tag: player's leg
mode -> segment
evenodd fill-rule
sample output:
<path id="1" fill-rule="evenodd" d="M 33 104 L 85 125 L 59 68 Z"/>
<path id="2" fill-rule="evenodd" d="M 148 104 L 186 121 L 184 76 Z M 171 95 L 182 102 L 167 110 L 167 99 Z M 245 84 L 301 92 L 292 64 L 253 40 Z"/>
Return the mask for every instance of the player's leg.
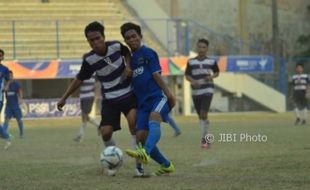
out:
<path id="1" fill-rule="evenodd" d="M 11 145 L 11 142 L 9 134 L 3 129 L 1 125 L 0 126 L 0 137 L 2 137 L 6 142 L 4 149 L 8 149 Z"/>
<path id="2" fill-rule="evenodd" d="M 154 160 L 161 165 L 159 169 L 153 173 L 158 176 L 165 174 L 171 173 L 174 172 L 175 169 L 173 163 L 165 158 L 161 153 L 157 147 L 158 146 L 155 146 L 152 151 L 150 155 L 153 160 Z"/>
<path id="3" fill-rule="evenodd" d="M 82 123 L 79 129 L 79 131 L 77 135 L 74 139 L 74 141 L 79 142 L 81 142 L 82 141 L 84 136 L 87 123 L 87 113 L 85 113 L 85 111 L 87 107 L 85 100 L 80 99 L 80 105 L 81 113 L 81 117 Z"/>
<path id="4" fill-rule="evenodd" d="M 162 154 L 157 146 L 156 146 L 160 139 L 161 133 L 160 129 L 160 125 L 161 121 L 166 121 L 169 117 L 170 108 L 169 106 L 166 98 L 162 98 L 160 101 L 155 103 L 149 118 L 149 134 L 146 140 L 145 146 L 146 154 L 150 154 L 151 158 L 161 165 L 159 169 L 153 174 L 157 175 L 161 175 L 171 173 L 174 171 L 174 166 L 171 161 L 170 161 Z"/>
<path id="5" fill-rule="evenodd" d="M 127 149 L 126 152 L 129 156 L 140 159 L 143 163 L 148 163 L 150 158 L 149 157 L 145 152 L 145 149 L 140 145 L 144 145 L 147 137 L 148 135 L 148 126 L 149 112 L 144 110 L 139 110 L 137 111 L 136 124 L 136 136 L 139 147 L 132 149 Z"/>
<path id="6" fill-rule="evenodd" d="M 100 126 L 101 136 L 105 146 L 106 147 L 115 145 L 115 143 L 112 137 L 114 131 L 120 130 L 121 129 L 120 122 L 120 115 L 121 113 L 119 108 L 117 104 L 104 104 L 102 105 L 101 114 L 101 121 Z"/>
<path id="7" fill-rule="evenodd" d="M 86 122 L 87 121 L 96 127 L 98 127 L 100 124 L 96 119 L 89 116 L 90 113 L 94 103 L 94 98 L 90 98 L 88 101 L 89 106 L 89 110 L 88 111 L 85 120 L 86 118 Z"/>
<path id="8" fill-rule="evenodd" d="M 20 134 L 19 134 L 21 139 L 22 138 L 24 137 L 24 128 L 22 118 L 22 113 L 20 108 L 16 109 L 14 111 L 14 117 L 15 117 L 18 124 Z"/>
<path id="9" fill-rule="evenodd" d="M 169 116 L 168 115 L 170 111 L 170 108 L 168 104 L 167 99 L 166 97 L 162 97 L 152 102 L 152 107 L 148 122 L 148 126 L 149 130 L 147 138 L 145 142 L 144 148 L 147 155 L 149 155 L 156 161 L 160 164 L 165 167 L 166 167 L 171 164 L 170 163 L 160 152 L 157 146 L 156 146 L 160 139 L 161 135 L 161 128 L 160 124 L 162 121 L 166 121 Z"/>
<path id="10" fill-rule="evenodd" d="M 294 94 L 294 105 L 295 109 L 294 107 L 295 119 L 295 125 L 298 125 L 299 124 L 301 120 L 300 117 L 301 117 L 299 107 L 301 107 L 301 103 L 300 98 L 301 98 L 299 94 L 296 92 Z"/>
<path id="11" fill-rule="evenodd" d="M 208 149 L 210 144 L 210 142 L 206 142 L 206 138 L 205 138 L 208 133 L 209 120 L 208 119 L 208 114 L 212 99 L 212 95 L 207 95 L 209 96 L 203 96 L 201 100 L 200 113 L 199 117 L 200 119 L 200 125 L 202 137 L 202 148 L 204 148 Z"/>
<path id="12" fill-rule="evenodd" d="M 169 125 L 172 129 L 173 127 L 173 129 L 175 133 L 174 135 L 175 137 L 180 135 L 181 134 L 181 130 L 180 129 L 172 117 L 170 115 L 167 117 L 167 121 L 166 121 Z"/>
<path id="13" fill-rule="evenodd" d="M 133 150 L 136 150 L 137 148 L 137 141 L 136 130 L 137 112 L 137 105 L 135 96 L 130 96 L 121 102 L 120 105 L 122 112 L 126 117 L 128 124 L 129 130 L 132 137 L 131 146 Z M 144 169 L 142 164 L 140 160 L 137 157 L 136 162 L 135 172 L 138 177 L 144 176 Z"/>
<path id="14" fill-rule="evenodd" d="M 9 135 L 8 131 L 10 118 L 11 119 L 14 115 L 14 113 L 12 109 L 8 107 L 6 107 L 5 110 L 5 117 L 3 125 L 3 130 L 5 130 Z"/>
<path id="15" fill-rule="evenodd" d="M 307 107 L 307 100 L 305 95 L 304 95 L 301 100 L 301 109 L 303 114 L 301 115 L 303 115 L 303 119 L 302 120 L 301 125 L 306 125 L 307 121 L 308 112 Z"/>
<path id="16" fill-rule="evenodd" d="M 200 114 L 201 116 L 200 110 L 201 112 L 202 98 L 203 97 L 193 97 L 193 101 L 195 109 L 199 119 L 199 127 L 201 130 L 201 145 L 204 145 L 206 143 L 205 140 L 205 133 L 204 128 L 200 127 L 203 126 L 202 123 L 202 122 L 200 118 L 201 118 Z"/>

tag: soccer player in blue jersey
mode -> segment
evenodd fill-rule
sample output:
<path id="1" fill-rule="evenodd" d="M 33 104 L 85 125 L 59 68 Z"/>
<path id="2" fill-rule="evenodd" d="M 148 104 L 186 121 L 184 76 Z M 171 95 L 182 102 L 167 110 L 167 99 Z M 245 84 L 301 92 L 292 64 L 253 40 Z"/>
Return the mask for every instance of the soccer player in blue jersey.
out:
<path id="1" fill-rule="evenodd" d="M 23 95 L 21 87 L 19 83 L 13 79 L 13 73 L 14 72 L 10 71 L 10 80 L 8 83 L 8 88 L 5 92 L 6 98 L 5 117 L 5 120 L 3 126 L 4 131 L 8 131 L 8 126 L 9 120 L 13 117 L 15 117 L 18 124 L 19 130 L 20 138 L 24 138 L 24 130 L 22 118 L 22 112 L 20 106 L 23 102 Z"/>
<path id="2" fill-rule="evenodd" d="M 202 135 L 201 140 L 201 148 L 208 149 L 210 146 L 210 142 L 207 142 L 206 136 L 208 133 L 208 124 L 209 126 L 208 114 L 213 95 L 214 90 L 214 86 L 213 79 L 219 76 L 219 69 L 216 60 L 211 58 L 207 57 L 207 53 L 209 44 L 209 41 L 205 39 L 199 39 L 197 43 L 197 51 L 198 55 L 194 58 L 189 60 L 185 71 L 185 75 L 187 80 L 191 83 L 192 95 L 193 102 L 200 121 L 200 126 Z"/>
<path id="3" fill-rule="evenodd" d="M 74 91 L 80 87 L 83 81 L 91 78 L 95 72 L 97 77 L 101 84 L 102 103 L 100 129 L 103 141 L 106 147 L 116 145 L 112 138 L 113 132 L 121 129 L 120 122 L 122 112 L 127 120 L 130 132 L 132 136 L 132 146 L 135 147 L 136 143 L 135 128 L 136 122 L 136 112 L 137 104 L 135 95 L 134 95 L 130 77 L 132 73 L 127 63 L 129 63 L 131 55 L 129 49 L 118 41 L 105 41 L 104 26 L 98 22 L 92 22 L 86 26 L 84 33 L 92 50 L 83 56 L 83 62 L 80 70 L 76 77 L 69 86 L 63 96 L 58 102 L 58 108 L 60 111 L 65 104 L 67 99 Z M 141 163 L 136 163 L 136 175 L 143 175 L 143 169 Z"/>
<path id="4" fill-rule="evenodd" d="M 174 166 L 159 150 L 156 144 L 160 141 L 161 132 L 160 123 L 166 120 L 171 109 L 175 104 L 175 99 L 174 97 L 161 77 L 161 69 L 157 53 L 153 50 L 141 43 L 142 37 L 140 26 L 133 23 L 126 23 L 121 26 L 121 33 L 126 43 L 130 48 L 132 52 L 132 57 L 130 65 L 133 72 L 133 77 L 132 82 L 135 94 L 137 97 L 138 104 L 136 132 L 137 136 L 137 140 L 143 144 L 143 147 L 141 146 L 136 150 L 127 149 L 126 152 L 129 156 L 140 159 L 143 163 L 147 164 L 150 160 L 150 157 L 162 166 L 155 172 L 155 175 L 160 175 L 174 172 Z"/>
<path id="5" fill-rule="evenodd" d="M 2 62 L 4 58 L 4 52 L 1 48 L 0 51 L 0 115 L 3 105 L 3 92 L 6 88 L 7 90 L 7 82 L 9 79 L 9 70 L 6 66 L 2 65 Z M 3 129 L 1 125 L 0 126 L 0 135 L 6 142 L 5 149 L 8 149 L 11 144 L 10 138 L 8 133 Z"/>

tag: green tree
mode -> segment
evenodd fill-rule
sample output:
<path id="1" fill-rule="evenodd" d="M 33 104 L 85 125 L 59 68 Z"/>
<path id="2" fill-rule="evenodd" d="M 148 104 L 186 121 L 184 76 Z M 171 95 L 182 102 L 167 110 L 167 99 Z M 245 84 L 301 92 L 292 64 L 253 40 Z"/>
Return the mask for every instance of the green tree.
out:
<path id="1" fill-rule="evenodd" d="M 306 57 L 310 57 L 310 34 L 305 34 L 307 35 L 302 35 L 298 37 L 297 42 L 297 44 L 299 44 L 302 50 L 299 54 L 298 52 L 298 56 Z M 307 8 L 310 13 L 310 5 L 308 5 Z"/>

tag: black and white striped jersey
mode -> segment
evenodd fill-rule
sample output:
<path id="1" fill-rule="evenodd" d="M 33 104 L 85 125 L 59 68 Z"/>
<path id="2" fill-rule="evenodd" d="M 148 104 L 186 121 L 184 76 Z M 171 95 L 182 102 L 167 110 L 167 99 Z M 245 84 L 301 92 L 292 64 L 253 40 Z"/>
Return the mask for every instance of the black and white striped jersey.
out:
<path id="1" fill-rule="evenodd" d="M 192 90 L 192 95 L 194 96 L 209 95 L 207 94 L 212 95 L 214 91 L 214 85 L 213 81 L 208 81 L 204 78 L 208 75 L 213 75 L 213 73 L 218 73 L 219 71 L 218 65 L 217 64 L 217 60 L 206 57 L 205 59 L 201 60 L 197 59 L 197 57 L 195 58 L 189 59 L 185 72 L 185 75 L 189 76 L 196 80 L 200 83 L 200 86 L 198 87 L 191 86 Z"/>
<path id="2" fill-rule="evenodd" d="M 94 76 L 93 75 L 90 79 L 84 80 L 80 87 L 80 99 L 82 100 L 87 99 L 91 99 L 95 97 L 95 83 L 96 81 Z"/>
<path id="3" fill-rule="evenodd" d="M 309 84 L 309 76 L 306 74 L 296 74 L 292 76 L 291 83 L 293 86 L 294 91 L 306 91 L 307 87 Z"/>
<path id="4" fill-rule="evenodd" d="M 117 101 L 129 96 L 129 95 L 133 94 L 133 88 L 131 84 L 131 79 L 123 77 L 123 73 L 125 69 L 125 61 L 123 56 L 130 54 L 130 52 L 128 48 L 117 41 L 108 41 L 110 42 L 105 42 L 107 50 L 105 55 L 99 55 L 93 51 L 91 51 L 84 56 L 82 65 L 80 71 L 77 75 L 77 78 L 81 80 L 89 79 L 95 71 L 97 79 L 101 82 L 102 100 L 104 102 L 109 102 L 109 103 Z"/>

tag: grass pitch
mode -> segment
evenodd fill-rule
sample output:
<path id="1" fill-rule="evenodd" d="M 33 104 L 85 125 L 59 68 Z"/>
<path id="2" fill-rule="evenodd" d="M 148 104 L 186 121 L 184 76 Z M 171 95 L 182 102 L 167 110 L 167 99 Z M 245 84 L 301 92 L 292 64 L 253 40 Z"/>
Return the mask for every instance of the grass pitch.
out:
<path id="1" fill-rule="evenodd" d="M 31 120 L 25 121 L 25 139 L 19 139 L 15 120 L 10 122 L 10 131 L 15 137 L 13 144 L 8 151 L 3 150 L 4 141 L 0 140 L 0 190 L 98 190 L 106 189 L 110 190 L 117 189 L 136 190 L 140 189 L 157 190 L 173 190 L 178 189 L 182 190 L 211 189 L 217 190 L 238 189 L 251 189 L 255 190 L 268 189 L 310 189 L 310 126 L 293 126 L 294 119 L 292 113 L 277 114 L 267 113 L 236 113 L 232 114 L 210 114 L 211 123 L 209 132 L 214 136 L 214 142 L 212 148 L 208 150 L 202 150 L 199 145 L 200 139 L 200 131 L 197 117 L 174 117 L 182 130 L 182 135 L 174 138 L 172 129 L 164 123 L 162 127 L 162 135 L 159 147 L 166 156 L 173 161 L 177 170 L 169 176 L 144 178 L 133 178 L 134 172 L 134 160 L 125 155 L 123 165 L 115 178 L 100 174 L 101 167 L 99 161 L 99 154 L 103 147 L 101 140 L 97 135 L 94 127 L 89 125 L 86 131 L 86 137 L 82 143 L 77 143 L 72 140 L 77 133 L 80 125 L 80 119 L 61 119 Z M 115 133 L 114 137 L 119 147 L 123 150 L 130 147 L 131 138 L 126 125 L 123 121 L 123 130 Z M 154 171 L 158 166 L 155 162 L 151 162 L 146 168 L 148 172 Z M 224 142 L 220 142 L 222 137 L 226 137 Z M 243 135 L 248 135 L 246 139 L 242 139 Z M 259 143 L 259 136 L 264 138 Z"/>

